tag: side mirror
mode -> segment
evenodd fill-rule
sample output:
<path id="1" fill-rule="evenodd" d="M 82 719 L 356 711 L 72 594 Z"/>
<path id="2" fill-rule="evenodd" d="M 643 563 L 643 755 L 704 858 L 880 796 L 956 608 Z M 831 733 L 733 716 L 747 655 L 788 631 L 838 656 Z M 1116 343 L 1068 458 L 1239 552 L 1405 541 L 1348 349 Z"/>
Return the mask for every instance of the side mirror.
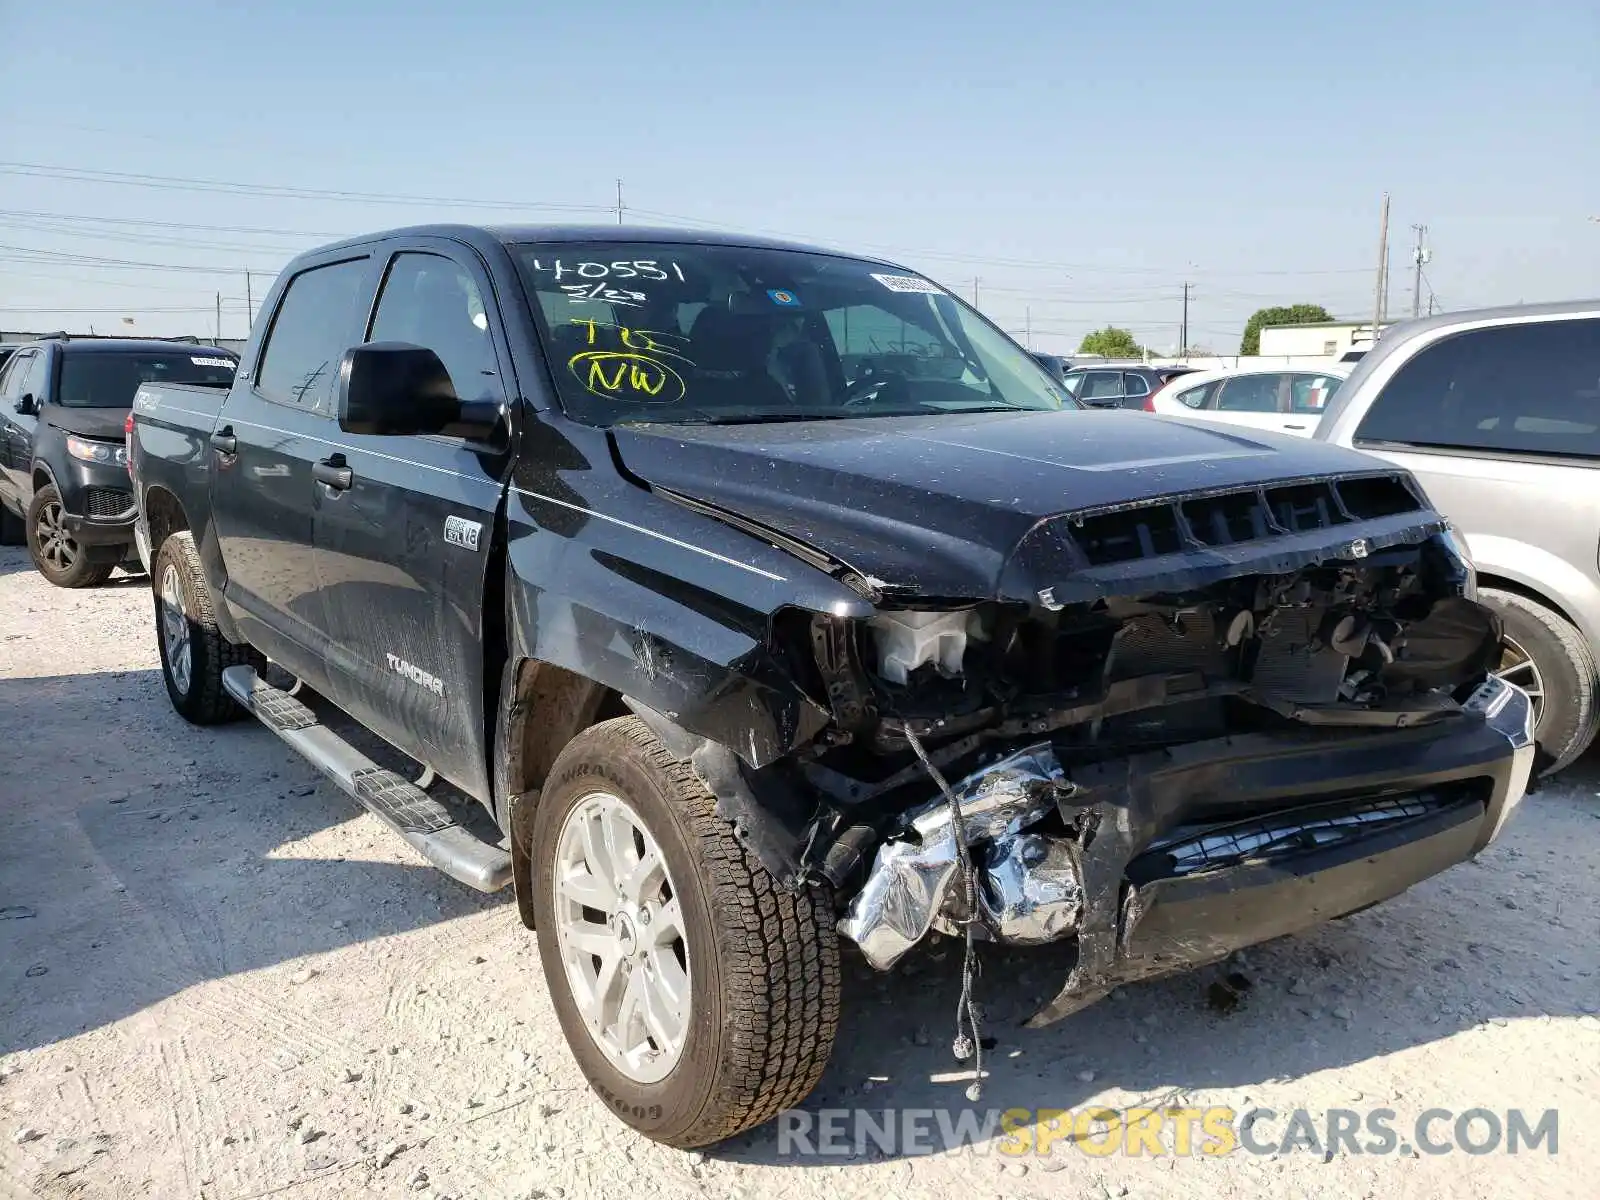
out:
<path id="1" fill-rule="evenodd" d="M 40 407 L 35 398 L 30 394 L 25 394 L 14 404 L 14 409 L 19 415 L 34 416 L 38 415 Z"/>
<path id="2" fill-rule="evenodd" d="M 354 434 L 401 435 L 438 434 L 460 419 L 463 407 L 447 371 L 437 354 L 430 349 L 404 343 L 370 343 L 348 349 L 341 359 L 337 395 L 337 418 L 341 431 Z"/>

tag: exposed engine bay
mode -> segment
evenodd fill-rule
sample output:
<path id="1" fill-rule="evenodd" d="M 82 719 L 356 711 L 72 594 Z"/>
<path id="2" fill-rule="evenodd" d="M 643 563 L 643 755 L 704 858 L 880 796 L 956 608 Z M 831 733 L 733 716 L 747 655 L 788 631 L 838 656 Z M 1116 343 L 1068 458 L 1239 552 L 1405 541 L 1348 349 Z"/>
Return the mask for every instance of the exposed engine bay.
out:
<path id="1" fill-rule="evenodd" d="M 1235 949 L 1377 902 L 1482 849 L 1526 787 L 1533 756 L 1528 698 L 1491 675 L 1502 645 L 1498 617 L 1477 602 L 1470 564 L 1449 529 L 1400 495 L 1378 541 L 1347 513 L 1343 530 L 1313 515 L 1316 543 L 1282 553 L 1296 527 L 1222 499 L 1171 503 L 1164 511 L 1187 510 L 1184 553 L 1143 512 L 1069 521 L 1070 549 L 1080 567 L 1061 586 L 1037 589 L 1035 602 L 928 600 L 857 580 L 877 611 L 865 620 L 810 613 L 777 629 L 786 663 L 829 720 L 793 755 L 753 771 L 729 754 L 697 753 L 694 760 L 736 825 L 783 883 L 827 882 L 839 903 L 840 929 L 877 969 L 890 969 L 931 933 L 1024 945 L 1070 940 L 1077 958 L 1064 987 L 1029 1023 L 1046 1024 L 1090 1004 L 1120 983 L 1220 959 Z M 1376 877 L 1361 866 L 1370 848 L 1399 845 Z"/>

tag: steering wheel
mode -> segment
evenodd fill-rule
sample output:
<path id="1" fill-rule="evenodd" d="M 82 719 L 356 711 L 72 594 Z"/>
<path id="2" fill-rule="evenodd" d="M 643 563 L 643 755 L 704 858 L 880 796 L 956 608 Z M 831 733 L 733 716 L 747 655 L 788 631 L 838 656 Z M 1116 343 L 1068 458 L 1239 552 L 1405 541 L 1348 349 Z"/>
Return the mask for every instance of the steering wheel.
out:
<path id="1" fill-rule="evenodd" d="M 881 389 L 894 385 L 904 386 L 906 380 L 904 375 L 898 372 L 874 371 L 847 383 L 842 408 L 860 408 L 878 398 Z"/>

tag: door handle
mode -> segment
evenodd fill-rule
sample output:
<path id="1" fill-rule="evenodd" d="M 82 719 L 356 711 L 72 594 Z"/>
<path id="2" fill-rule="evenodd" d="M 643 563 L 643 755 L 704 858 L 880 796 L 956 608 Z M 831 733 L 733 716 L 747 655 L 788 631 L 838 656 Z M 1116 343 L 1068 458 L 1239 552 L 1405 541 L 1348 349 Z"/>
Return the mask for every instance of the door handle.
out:
<path id="1" fill-rule="evenodd" d="M 347 465 L 343 454 L 334 454 L 327 459 L 314 463 L 312 470 L 313 477 L 319 482 L 335 490 L 347 490 L 353 485 L 353 470 Z"/>
<path id="2" fill-rule="evenodd" d="M 211 433 L 210 444 L 212 448 L 226 455 L 234 455 L 237 450 L 237 441 L 231 425 Z"/>
<path id="3" fill-rule="evenodd" d="M 1285 424 L 1284 428 L 1287 430 L 1295 430 L 1297 431 L 1306 429 L 1306 425 L 1302 424 Z"/>

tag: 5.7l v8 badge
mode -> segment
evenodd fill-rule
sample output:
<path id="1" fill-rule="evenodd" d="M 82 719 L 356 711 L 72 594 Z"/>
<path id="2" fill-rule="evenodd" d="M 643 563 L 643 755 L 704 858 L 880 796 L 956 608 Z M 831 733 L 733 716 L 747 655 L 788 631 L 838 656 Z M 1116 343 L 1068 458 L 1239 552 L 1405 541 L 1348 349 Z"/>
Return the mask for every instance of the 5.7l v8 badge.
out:
<path id="1" fill-rule="evenodd" d="M 446 519 L 444 527 L 444 536 L 447 543 L 475 551 L 479 548 L 482 525 L 456 516 L 451 516 Z"/>

